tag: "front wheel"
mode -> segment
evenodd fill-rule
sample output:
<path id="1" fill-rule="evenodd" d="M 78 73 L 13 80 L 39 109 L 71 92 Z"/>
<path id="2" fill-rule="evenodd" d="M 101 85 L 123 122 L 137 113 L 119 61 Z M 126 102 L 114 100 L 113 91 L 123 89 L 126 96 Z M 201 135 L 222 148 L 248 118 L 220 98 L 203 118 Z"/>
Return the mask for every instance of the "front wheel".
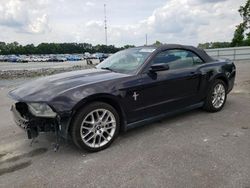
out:
<path id="1" fill-rule="evenodd" d="M 205 100 L 204 109 L 210 112 L 215 112 L 220 111 L 223 107 L 225 103 L 227 98 L 226 85 L 224 81 L 220 80 L 215 80 L 215 81 L 211 86 L 209 89 L 208 94 Z"/>
<path id="2" fill-rule="evenodd" d="M 73 122 L 71 132 L 72 137 L 75 144 L 80 148 L 93 152 L 102 150 L 106 148 L 113 142 L 119 131 L 120 123 L 119 116 L 116 110 L 110 105 L 105 103 L 100 102 L 96 102 L 88 105 L 81 109 L 76 115 Z"/>

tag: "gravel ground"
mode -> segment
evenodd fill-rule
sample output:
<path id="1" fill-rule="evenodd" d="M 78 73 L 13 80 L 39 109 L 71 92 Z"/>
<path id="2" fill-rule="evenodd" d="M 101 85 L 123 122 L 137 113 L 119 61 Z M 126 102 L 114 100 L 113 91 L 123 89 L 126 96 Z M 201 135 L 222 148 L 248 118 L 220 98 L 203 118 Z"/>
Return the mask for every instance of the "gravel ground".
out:
<path id="1" fill-rule="evenodd" d="M 93 64 L 94 65 L 87 65 L 86 61 L 66 62 L 38 62 L 20 63 L 0 62 L 0 76 L 1 80 L 11 79 L 26 78 L 42 76 L 55 74 L 63 72 L 78 70 L 90 68 L 94 67 L 99 61 L 97 60 L 92 60 Z"/>
<path id="2" fill-rule="evenodd" d="M 66 68 L 76 66 L 81 66 L 86 65 L 86 60 L 82 60 L 84 61 L 75 61 L 57 62 L 38 62 L 20 63 L 2 62 L 0 62 L 0 70 L 2 71 L 19 70 L 36 70 L 41 69 L 58 68 Z M 92 60 L 93 64 L 95 64 L 99 63 L 99 60 L 93 59 Z"/>
<path id="3" fill-rule="evenodd" d="M 237 63 L 237 76 L 236 85 L 232 93 L 228 96 L 228 100 L 223 110 L 217 113 L 208 113 L 201 110 L 196 110 L 176 116 L 142 127 L 121 134 L 111 147 L 98 153 L 89 153 L 78 150 L 72 143 L 62 142 L 59 152 L 54 152 L 52 144 L 56 139 L 51 135 L 41 135 L 30 147 L 30 140 L 26 139 L 25 133 L 14 125 L 9 110 L 12 101 L 6 97 L 7 92 L 17 85 L 28 80 L 21 79 L 0 81 L 0 162 L 0 187 L 107 187 L 203 187 L 229 187 L 250 188 L 250 182 L 250 63 Z"/>

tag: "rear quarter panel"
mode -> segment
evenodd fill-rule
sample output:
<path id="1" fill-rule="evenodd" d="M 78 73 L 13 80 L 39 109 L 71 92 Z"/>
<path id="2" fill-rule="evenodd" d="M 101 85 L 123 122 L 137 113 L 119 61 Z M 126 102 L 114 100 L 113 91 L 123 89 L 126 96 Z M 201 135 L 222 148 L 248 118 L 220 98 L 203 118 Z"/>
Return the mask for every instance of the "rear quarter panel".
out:
<path id="1" fill-rule="evenodd" d="M 202 81 L 202 86 L 204 97 L 205 97 L 210 85 L 217 79 L 222 79 L 226 84 L 228 93 L 231 91 L 234 85 L 235 78 L 236 74 L 236 68 L 234 64 L 231 60 L 213 60 L 215 61 L 205 63 L 205 64 L 200 67 L 199 69 L 204 77 L 204 78 Z"/>

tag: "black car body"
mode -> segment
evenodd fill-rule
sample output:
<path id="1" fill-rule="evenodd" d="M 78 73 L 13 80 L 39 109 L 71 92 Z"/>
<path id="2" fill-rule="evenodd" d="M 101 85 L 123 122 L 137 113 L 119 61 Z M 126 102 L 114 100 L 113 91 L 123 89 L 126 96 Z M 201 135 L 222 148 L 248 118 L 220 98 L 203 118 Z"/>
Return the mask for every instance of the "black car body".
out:
<path id="1" fill-rule="evenodd" d="M 76 114 L 81 109 L 87 105 L 96 101 L 106 103 L 110 105 L 119 113 L 120 129 L 124 130 L 179 112 L 201 107 L 205 105 L 208 93 L 211 86 L 216 80 L 220 80 L 225 84 L 226 94 L 232 90 L 235 78 L 235 66 L 233 62 L 229 60 L 215 60 L 208 56 L 205 51 L 191 46 L 173 45 L 163 45 L 159 47 L 150 46 L 146 47 L 137 47 L 141 53 L 146 52 L 150 52 L 142 64 L 132 73 L 123 73 L 104 67 L 98 67 L 93 69 L 68 72 L 42 78 L 27 83 L 8 93 L 16 102 L 12 107 L 16 123 L 27 130 L 29 138 L 37 137 L 38 132 L 55 131 L 65 138 L 70 138 L 70 130 Z M 38 117 L 31 113 L 27 103 L 46 103 L 56 115 L 52 117 Z M 174 51 L 175 55 L 161 55 L 169 51 Z M 173 66 L 163 61 L 173 62 L 177 62 Z M 182 58 L 185 51 L 186 56 Z M 190 61 L 193 61 L 191 66 Z"/>

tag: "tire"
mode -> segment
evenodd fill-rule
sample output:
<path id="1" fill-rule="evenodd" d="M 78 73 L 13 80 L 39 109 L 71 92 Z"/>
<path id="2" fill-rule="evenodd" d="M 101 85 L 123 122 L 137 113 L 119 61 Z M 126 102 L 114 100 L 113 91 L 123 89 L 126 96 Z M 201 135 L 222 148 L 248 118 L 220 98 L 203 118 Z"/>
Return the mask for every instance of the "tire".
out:
<path id="1" fill-rule="evenodd" d="M 92 152 L 96 152 L 104 149 L 110 146 L 119 133 L 120 123 L 120 119 L 119 115 L 115 109 L 110 105 L 106 103 L 100 102 L 94 102 L 89 104 L 83 108 L 79 110 L 74 118 L 71 129 L 71 134 L 73 141 L 78 148 Z"/>
<path id="2" fill-rule="evenodd" d="M 217 112 L 221 110 L 224 106 L 227 98 L 227 87 L 224 81 L 218 79 L 214 81 L 209 88 L 207 96 L 205 100 L 204 109 L 209 112 Z M 218 87 L 222 87 L 221 90 L 221 92 L 217 92 L 220 94 L 216 95 L 215 92 L 217 88 L 218 90 Z M 213 100 L 217 97 L 217 102 Z"/>

